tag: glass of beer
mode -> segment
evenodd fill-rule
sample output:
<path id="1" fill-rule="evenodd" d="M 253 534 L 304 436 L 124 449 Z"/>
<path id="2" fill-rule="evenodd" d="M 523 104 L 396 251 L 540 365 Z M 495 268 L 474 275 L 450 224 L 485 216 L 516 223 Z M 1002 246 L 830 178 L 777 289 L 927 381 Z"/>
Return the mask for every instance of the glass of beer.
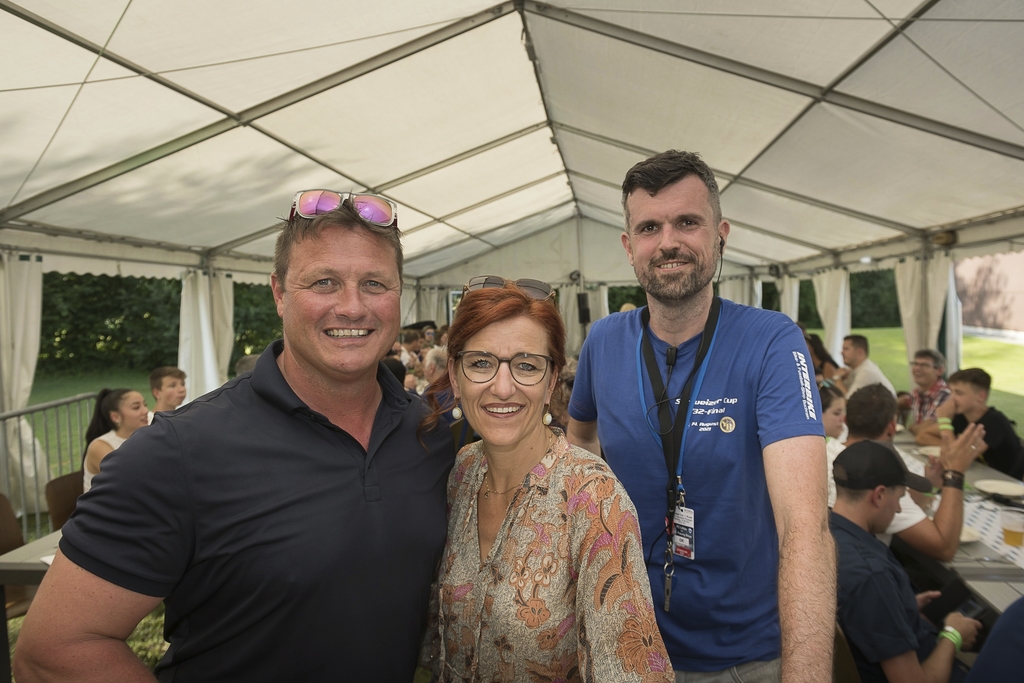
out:
<path id="1" fill-rule="evenodd" d="M 1001 512 L 1001 523 L 1003 531 L 1003 540 L 1006 545 L 1018 547 L 1024 545 L 1024 511 L 1003 509 Z"/>

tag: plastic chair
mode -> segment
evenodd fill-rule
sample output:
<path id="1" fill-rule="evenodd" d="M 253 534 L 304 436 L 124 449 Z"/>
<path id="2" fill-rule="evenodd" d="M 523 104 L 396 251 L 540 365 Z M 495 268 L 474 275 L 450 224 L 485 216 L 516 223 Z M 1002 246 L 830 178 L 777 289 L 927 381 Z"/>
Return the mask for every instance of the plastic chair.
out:
<path id="1" fill-rule="evenodd" d="M 0 495 L 0 554 L 5 554 L 24 545 L 24 540 L 20 526 L 9 501 L 6 496 Z M 6 618 L 9 619 L 23 615 L 27 612 L 36 591 L 36 586 L 15 586 L 10 585 L 4 586 L 5 592 L 5 598 Z"/>
<path id="2" fill-rule="evenodd" d="M 861 683 L 859 672 L 849 644 L 840 626 L 837 621 L 835 629 L 833 671 L 833 683 Z"/>
<path id="3" fill-rule="evenodd" d="M 83 475 L 82 471 L 75 471 L 47 482 L 45 489 L 45 496 L 47 501 L 51 523 L 51 531 L 59 530 L 66 522 L 75 509 L 78 497 L 83 493 Z"/>

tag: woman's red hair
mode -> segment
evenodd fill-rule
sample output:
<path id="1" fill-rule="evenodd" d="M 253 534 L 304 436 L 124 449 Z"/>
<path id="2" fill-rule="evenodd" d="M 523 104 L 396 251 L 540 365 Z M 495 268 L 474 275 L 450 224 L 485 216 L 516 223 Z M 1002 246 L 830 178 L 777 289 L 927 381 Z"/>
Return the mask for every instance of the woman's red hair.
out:
<path id="1" fill-rule="evenodd" d="M 507 282 L 504 287 L 479 289 L 466 292 L 458 306 L 456 314 L 448 332 L 447 350 L 449 363 L 457 363 L 459 353 L 465 350 L 468 340 L 492 324 L 523 316 L 529 317 L 539 323 L 547 333 L 548 353 L 553 359 L 551 371 L 557 378 L 565 363 L 565 328 L 559 311 L 552 298 L 544 301 L 530 297 L 512 282 Z M 453 392 L 449 374 L 445 373 L 429 386 L 424 396 L 431 411 L 420 424 L 419 432 L 429 431 L 437 425 L 441 415 L 454 406 Z M 447 405 L 442 405 L 438 399 L 439 395 L 445 397 Z"/>

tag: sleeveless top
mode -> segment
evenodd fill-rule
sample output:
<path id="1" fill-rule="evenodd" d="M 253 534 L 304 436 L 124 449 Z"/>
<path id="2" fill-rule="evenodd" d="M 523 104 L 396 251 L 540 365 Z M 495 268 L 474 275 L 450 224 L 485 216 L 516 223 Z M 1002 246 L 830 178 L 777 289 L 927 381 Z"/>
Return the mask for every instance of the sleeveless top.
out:
<path id="1" fill-rule="evenodd" d="M 115 450 L 127 440 L 119 436 L 112 430 L 96 438 L 97 440 L 105 442 Z M 83 493 L 91 489 L 91 484 L 94 474 L 88 471 L 83 465 Z"/>

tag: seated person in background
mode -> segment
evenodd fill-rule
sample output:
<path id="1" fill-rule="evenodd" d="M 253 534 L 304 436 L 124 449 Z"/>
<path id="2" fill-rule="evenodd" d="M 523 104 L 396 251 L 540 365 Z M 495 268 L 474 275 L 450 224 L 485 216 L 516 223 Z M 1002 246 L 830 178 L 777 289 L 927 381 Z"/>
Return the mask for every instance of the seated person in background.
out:
<path id="1" fill-rule="evenodd" d="M 819 388 L 822 410 L 822 420 L 826 441 L 826 451 L 829 469 L 836 456 L 846 447 L 843 438 L 846 434 L 846 400 L 837 387 L 824 385 Z M 830 488 L 830 498 L 834 500 L 834 488 Z"/>
<path id="2" fill-rule="evenodd" d="M 969 423 L 982 424 L 985 429 L 984 443 L 979 446 L 978 453 L 980 459 L 989 466 L 1017 479 L 1021 479 L 1024 474 L 1024 449 L 1012 423 L 1003 413 L 986 405 L 991 386 L 991 376 L 980 368 L 970 368 L 953 373 L 948 380 L 952 399 L 940 405 L 936 410 L 937 424 L 928 427 L 927 432 L 941 437 L 943 443 L 962 433 Z"/>
<path id="3" fill-rule="evenodd" d="M 845 389 L 847 398 L 862 387 L 878 383 L 883 385 L 895 396 L 895 389 L 891 382 L 885 376 L 877 364 L 869 358 L 869 346 L 867 338 L 861 335 L 850 335 L 844 338 L 842 353 L 843 360 L 847 368 L 840 368 L 832 379 L 841 387 Z"/>
<path id="4" fill-rule="evenodd" d="M 959 647 L 972 645 L 981 626 L 979 622 L 954 611 L 945 618 L 945 630 L 940 632 L 920 615 L 919 610 L 940 593 L 934 592 L 915 595 L 908 576 L 887 547 L 872 535 L 886 530 L 897 511 L 908 487 L 923 492 L 931 491 L 931 484 L 924 478 L 910 473 L 898 454 L 885 445 L 865 440 L 849 447 L 835 460 L 833 472 L 838 494 L 829 522 L 838 549 L 838 620 L 847 639 L 863 683 L 899 683 L 925 681 L 932 683 L 963 680 L 963 672 L 953 665 Z"/>
<path id="5" fill-rule="evenodd" d="M 423 341 L 421 333 L 417 330 L 413 329 L 405 329 L 401 335 L 401 342 L 400 359 L 407 371 L 419 369 L 421 363 L 419 355 Z"/>
<path id="6" fill-rule="evenodd" d="M 450 326 L 447 324 L 445 324 L 440 326 L 437 331 L 435 336 L 437 345 L 443 347 L 447 346 L 447 341 L 448 331 Z"/>
<path id="7" fill-rule="evenodd" d="M 897 391 L 896 395 L 898 406 L 898 425 L 906 426 L 911 412 L 911 404 L 912 398 L 910 393 L 906 391 Z"/>
<path id="8" fill-rule="evenodd" d="M 830 385 L 834 382 L 832 379 L 839 370 L 839 366 L 827 351 L 821 338 L 816 334 L 805 334 L 805 338 L 814 368 L 816 381 L 820 387 L 823 384 Z M 841 394 L 845 393 L 842 388 L 838 388 Z"/>
<path id="9" fill-rule="evenodd" d="M 940 352 L 930 349 L 920 349 L 914 355 L 914 360 L 910 368 L 915 385 L 910 398 L 911 419 L 908 428 L 915 436 L 916 443 L 924 445 L 939 445 L 941 440 L 934 430 L 929 431 L 929 427 L 936 425 L 936 409 L 950 397 L 950 389 L 944 379 L 946 363 L 944 356 Z"/>
<path id="10" fill-rule="evenodd" d="M 940 457 L 930 460 L 926 471 L 935 486 L 940 486 L 942 491 L 941 501 L 932 520 L 921 509 L 931 507 L 932 501 L 924 497 L 916 498 L 907 493 L 900 502 L 901 507 L 882 531 L 888 535 L 897 534 L 904 542 L 926 555 L 944 561 L 950 561 L 958 549 L 963 520 L 963 491 L 964 473 L 976 456 L 985 430 L 976 426 L 960 439 L 944 448 Z M 861 389 L 850 396 L 847 405 L 847 422 L 850 433 L 846 443 L 847 447 L 862 441 L 891 442 L 896 429 L 896 399 L 883 385 L 875 384 Z M 830 503 L 834 498 L 835 485 L 830 478 Z M 882 541 L 888 544 L 892 538 L 886 536 Z"/>
<path id="11" fill-rule="evenodd" d="M 83 456 L 83 492 L 90 490 L 93 477 L 100 472 L 100 464 L 104 457 L 124 443 L 136 430 L 149 424 L 149 415 L 142 393 L 126 388 L 112 389 L 104 388 L 98 394 L 92 419 L 87 428 L 85 438 L 88 445 Z"/>
<path id="12" fill-rule="evenodd" d="M 425 391 L 428 385 L 434 382 L 447 372 L 447 367 L 448 359 L 446 350 L 442 347 L 432 347 L 425 353 L 422 367 L 423 377 L 423 382 L 417 388 L 418 394 L 422 395 Z"/>
<path id="13" fill-rule="evenodd" d="M 434 348 L 436 344 L 436 330 L 433 326 L 427 325 L 422 330 L 423 339 L 422 350 L 425 351 Z"/>
<path id="14" fill-rule="evenodd" d="M 256 352 L 242 356 L 237 360 L 234 368 L 236 377 L 247 372 L 251 372 L 254 368 L 261 352 Z"/>
<path id="15" fill-rule="evenodd" d="M 186 374 L 178 368 L 173 366 L 162 366 L 153 370 L 149 377 L 151 392 L 156 401 L 153 411 L 148 413 L 148 421 L 152 424 L 153 416 L 156 412 L 172 411 L 177 409 L 183 402 L 186 397 L 186 388 L 185 384 Z"/>

